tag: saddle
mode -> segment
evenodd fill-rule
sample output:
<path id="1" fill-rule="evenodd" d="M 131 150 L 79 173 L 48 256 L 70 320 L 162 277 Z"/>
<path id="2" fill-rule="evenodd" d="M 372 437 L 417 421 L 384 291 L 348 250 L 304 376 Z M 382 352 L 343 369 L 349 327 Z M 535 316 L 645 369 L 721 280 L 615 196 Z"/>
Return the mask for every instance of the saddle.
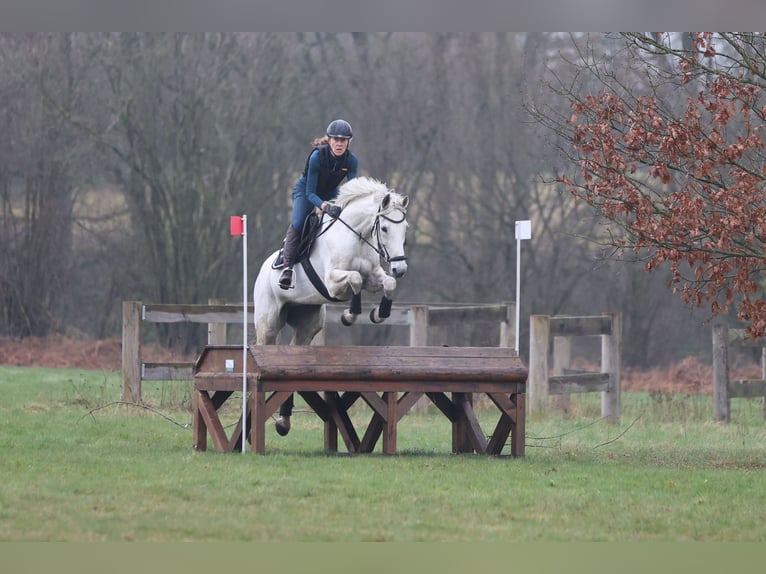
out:
<path id="1" fill-rule="evenodd" d="M 295 260 L 296 264 L 308 258 L 311 252 L 315 240 L 321 228 L 321 218 L 313 210 L 306 219 L 301 232 L 301 238 Z M 280 269 L 284 267 L 283 249 L 281 247 L 279 253 L 271 265 L 272 269 Z"/>

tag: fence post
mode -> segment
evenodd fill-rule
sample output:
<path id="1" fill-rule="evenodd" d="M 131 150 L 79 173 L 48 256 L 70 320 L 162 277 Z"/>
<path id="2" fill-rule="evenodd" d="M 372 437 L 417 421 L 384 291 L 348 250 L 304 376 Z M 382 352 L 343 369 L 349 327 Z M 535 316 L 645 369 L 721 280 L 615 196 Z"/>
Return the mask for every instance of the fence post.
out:
<path id="1" fill-rule="evenodd" d="M 140 301 L 124 301 L 122 307 L 123 320 L 122 325 L 122 375 L 123 401 L 141 403 L 141 372 L 142 310 L 143 306 Z"/>
<path id="2" fill-rule="evenodd" d="M 208 345 L 226 345 L 227 341 L 227 323 L 208 323 Z M 208 298 L 208 305 L 222 305 L 226 303 L 223 299 L 212 298 Z"/>
<path id="3" fill-rule="evenodd" d="M 530 315 L 530 340 L 528 377 L 529 411 L 530 415 L 544 415 L 547 410 L 548 402 L 548 349 L 550 337 L 550 317 L 546 315 Z"/>
<path id="4" fill-rule="evenodd" d="M 728 326 L 721 324 L 713 326 L 713 400 L 714 420 L 728 423 L 730 419 L 728 388 L 729 379 L 728 358 Z"/>
<path id="5" fill-rule="evenodd" d="M 571 365 L 571 336 L 553 336 L 553 375 L 564 375 Z M 555 409 L 561 410 L 565 413 L 569 413 L 570 405 L 570 394 L 558 394 L 550 397 L 551 406 Z"/>
<path id="6" fill-rule="evenodd" d="M 601 399 L 602 407 L 602 416 L 614 423 L 619 423 L 621 416 L 621 344 L 622 326 L 620 313 L 611 313 L 611 334 L 601 336 L 602 348 L 601 371 L 609 374 L 609 390 L 602 393 Z"/>
<path id="7" fill-rule="evenodd" d="M 505 303 L 506 309 L 506 318 L 500 324 L 500 330 L 499 347 L 506 348 L 510 348 L 514 347 L 515 329 L 515 304 Z"/>
<path id="8" fill-rule="evenodd" d="M 428 340 L 429 310 L 428 306 L 412 306 L 410 310 L 411 315 L 410 332 L 410 346 L 428 346 Z"/>
<path id="9" fill-rule="evenodd" d="M 410 321 L 410 347 L 424 346 L 428 346 L 429 306 L 413 306 L 409 309 L 411 314 Z M 412 410 L 417 413 L 425 413 L 428 407 L 428 401 L 424 395 L 417 401 Z"/>

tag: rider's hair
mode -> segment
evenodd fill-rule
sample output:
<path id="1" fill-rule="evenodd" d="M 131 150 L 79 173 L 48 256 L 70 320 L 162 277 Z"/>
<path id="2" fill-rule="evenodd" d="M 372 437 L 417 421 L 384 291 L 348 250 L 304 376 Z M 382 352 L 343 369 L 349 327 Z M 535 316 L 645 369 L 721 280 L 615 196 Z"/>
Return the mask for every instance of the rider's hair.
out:
<path id="1" fill-rule="evenodd" d="M 321 145 L 330 143 L 329 142 L 329 136 L 324 135 L 324 136 L 316 138 L 312 141 L 312 148 L 315 148 Z"/>

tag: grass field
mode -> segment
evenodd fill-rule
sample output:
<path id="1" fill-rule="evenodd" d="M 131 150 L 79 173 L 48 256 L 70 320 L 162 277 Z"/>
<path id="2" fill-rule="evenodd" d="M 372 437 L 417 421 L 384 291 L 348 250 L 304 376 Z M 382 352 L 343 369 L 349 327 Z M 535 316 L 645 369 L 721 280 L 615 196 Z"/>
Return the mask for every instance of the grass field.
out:
<path id="1" fill-rule="evenodd" d="M 766 429 L 759 400 L 733 400 L 730 425 L 712 423 L 711 397 L 640 393 L 623 393 L 623 423 L 614 426 L 601 419 L 598 394 L 573 396 L 571 417 L 556 416 L 527 422 L 527 456 L 523 459 L 450 454 L 450 424 L 437 413 L 410 414 L 399 424 L 398 455 L 324 455 L 320 419 L 298 408 L 290 436 L 281 438 L 270 428 L 266 456 L 193 452 L 189 383 L 144 384 L 148 409 L 119 404 L 120 385 L 117 373 L 0 366 L 0 541 L 164 541 L 355 542 L 370 541 L 507 542 L 540 541 L 766 541 Z M 477 410 L 486 429 L 496 421 L 495 409 Z M 238 414 L 234 407 L 227 416 L 233 422 Z"/>

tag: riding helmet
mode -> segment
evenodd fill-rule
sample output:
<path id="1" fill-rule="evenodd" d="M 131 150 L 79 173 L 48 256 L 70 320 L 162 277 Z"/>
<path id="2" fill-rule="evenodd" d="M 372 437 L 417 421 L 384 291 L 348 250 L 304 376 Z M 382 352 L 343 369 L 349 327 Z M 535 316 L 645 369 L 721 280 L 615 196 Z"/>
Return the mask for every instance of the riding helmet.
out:
<path id="1" fill-rule="evenodd" d="M 342 119 L 336 119 L 329 124 L 326 131 L 326 136 L 341 139 L 348 139 L 352 138 L 352 129 L 350 124 L 346 121 Z"/>

